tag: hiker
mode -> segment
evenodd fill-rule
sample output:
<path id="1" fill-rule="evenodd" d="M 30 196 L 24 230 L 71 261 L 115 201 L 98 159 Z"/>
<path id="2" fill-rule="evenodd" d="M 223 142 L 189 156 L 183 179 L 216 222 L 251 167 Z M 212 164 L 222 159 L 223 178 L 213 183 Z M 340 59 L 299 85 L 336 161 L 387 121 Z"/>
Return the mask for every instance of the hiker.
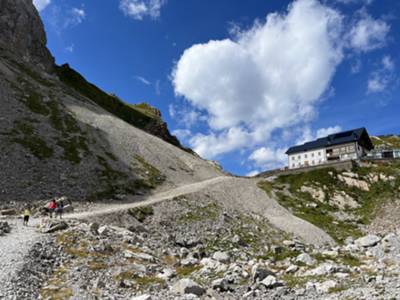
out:
<path id="1" fill-rule="evenodd" d="M 53 214 L 57 208 L 57 204 L 55 199 L 54 199 L 49 203 L 48 208 L 48 210 L 50 214 L 50 218 L 54 217 L 53 216 Z"/>
<path id="2" fill-rule="evenodd" d="M 62 219 L 62 217 L 64 209 L 64 205 L 63 201 L 60 201 L 57 205 L 56 211 L 55 211 L 56 213 L 56 217 L 57 215 L 61 218 L 59 219 Z"/>
<path id="3" fill-rule="evenodd" d="M 23 214 L 23 224 L 24 226 L 28 226 L 29 218 L 30 218 L 30 214 L 31 214 L 29 206 L 27 206 L 24 211 Z"/>

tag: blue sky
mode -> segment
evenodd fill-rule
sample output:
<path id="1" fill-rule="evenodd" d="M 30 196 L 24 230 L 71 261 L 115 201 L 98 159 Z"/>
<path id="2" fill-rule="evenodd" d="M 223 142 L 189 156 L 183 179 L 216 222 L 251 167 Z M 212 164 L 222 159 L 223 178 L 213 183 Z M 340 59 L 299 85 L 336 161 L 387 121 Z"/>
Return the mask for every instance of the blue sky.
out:
<path id="1" fill-rule="evenodd" d="M 284 165 L 286 161 L 284 153 L 287 147 L 337 131 L 365 126 L 372 135 L 400 133 L 398 117 L 400 110 L 399 67 L 400 0 L 325 0 L 269 1 L 261 0 L 243 1 L 221 0 L 115 0 L 104 1 L 84 0 L 34 0 L 44 22 L 48 37 L 48 45 L 58 64 L 68 63 L 93 83 L 131 103 L 147 102 L 160 109 L 170 128 L 184 144 L 193 148 L 204 157 L 219 161 L 225 169 L 238 174 L 248 174 Z"/>

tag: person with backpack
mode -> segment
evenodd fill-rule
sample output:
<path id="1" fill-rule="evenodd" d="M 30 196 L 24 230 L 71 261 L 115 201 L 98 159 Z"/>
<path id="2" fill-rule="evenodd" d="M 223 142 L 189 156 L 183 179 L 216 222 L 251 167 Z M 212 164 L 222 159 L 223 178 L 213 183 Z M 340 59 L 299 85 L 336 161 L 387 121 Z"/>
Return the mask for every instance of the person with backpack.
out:
<path id="1" fill-rule="evenodd" d="M 55 199 L 54 199 L 49 203 L 48 208 L 48 210 L 50 214 L 50 218 L 52 218 L 53 217 L 53 213 L 56 211 L 57 207 L 57 203 Z"/>
<path id="2" fill-rule="evenodd" d="M 56 212 L 56 216 L 58 215 L 60 218 L 61 220 L 62 218 L 63 213 L 64 209 L 64 205 L 63 201 L 60 201 L 57 205 Z"/>
<path id="3" fill-rule="evenodd" d="M 24 226 L 28 226 L 29 219 L 31 214 L 30 210 L 31 209 L 27 206 L 24 211 L 23 214 L 23 224 Z"/>

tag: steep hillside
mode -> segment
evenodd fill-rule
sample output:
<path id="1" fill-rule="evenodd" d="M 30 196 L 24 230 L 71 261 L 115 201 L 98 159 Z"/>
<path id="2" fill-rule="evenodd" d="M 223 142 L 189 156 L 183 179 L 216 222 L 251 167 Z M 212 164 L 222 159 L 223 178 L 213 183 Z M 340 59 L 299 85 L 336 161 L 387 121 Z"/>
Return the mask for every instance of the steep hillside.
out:
<path id="1" fill-rule="evenodd" d="M 176 137 L 171 135 L 167 127 L 166 123 L 162 120 L 160 111 L 144 103 L 133 105 L 129 105 L 125 103 L 115 95 L 111 95 L 104 92 L 94 85 L 88 82 L 76 71 L 70 68 L 68 64 L 60 66 L 61 67 L 56 66 L 56 73 L 61 81 L 79 93 L 85 96 L 100 106 L 107 111 L 113 114 L 128 123 L 149 133 L 159 137 L 168 142 L 178 147 L 182 147 Z"/>
<path id="2" fill-rule="evenodd" d="M 375 147 L 380 147 L 392 149 L 400 149 L 400 136 L 396 135 L 383 135 L 381 136 L 372 136 L 371 139 Z"/>
<path id="3" fill-rule="evenodd" d="M 213 165 L 182 149 L 177 139 L 170 134 L 158 111 L 146 105 L 129 106 L 119 99 L 102 91 L 66 65 L 60 67 L 53 65 L 53 59 L 45 46 L 46 40 L 42 23 L 30 0 L 7 1 L 1 0 L 1 31 L 5 34 L 0 35 L 0 133 L 1 197 L 1 201 L 28 200 L 35 200 L 64 195 L 76 200 L 87 199 L 112 199 L 143 192 L 161 186 L 166 188 L 209 178 L 221 174 Z"/>

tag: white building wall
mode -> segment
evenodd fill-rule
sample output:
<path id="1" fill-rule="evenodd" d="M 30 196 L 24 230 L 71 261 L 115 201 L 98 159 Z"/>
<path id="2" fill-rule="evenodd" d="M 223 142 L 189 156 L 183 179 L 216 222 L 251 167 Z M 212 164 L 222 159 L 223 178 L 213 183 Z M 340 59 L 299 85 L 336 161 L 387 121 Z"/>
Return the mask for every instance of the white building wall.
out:
<path id="1" fill-rule="evenodd" d="M 303 167 L 321 165 L 319 164 L 324 164 L 327 160 L 326 156 L 326 152 L 324 148 L 320 148 L 322 149 L 313 150 L 305 152 L 288 155 L 288 163 L 289 169 L 293 169 Z"/>

